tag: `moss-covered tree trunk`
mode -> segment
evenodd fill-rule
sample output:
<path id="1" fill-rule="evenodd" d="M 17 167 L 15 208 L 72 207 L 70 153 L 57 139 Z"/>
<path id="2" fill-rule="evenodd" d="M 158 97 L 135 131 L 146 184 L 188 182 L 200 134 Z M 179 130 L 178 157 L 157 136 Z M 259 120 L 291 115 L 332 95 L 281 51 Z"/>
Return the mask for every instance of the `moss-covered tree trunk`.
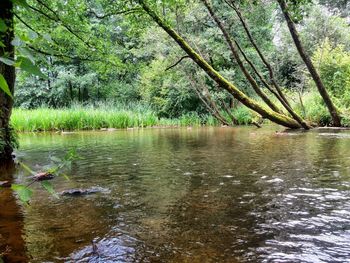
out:
<path id="1" fill-rule="evenodd" d="M 186 42 L 183 38 L 154 12 L 148 5 L 145 0 L 139 0 L 140 5 L 153 20 L 169 34 L 177 43 L 188 55 L 196 64 L 200 67 L 222 88 L 226 90 L 233 95 L 233 97 L 249 108 L 258 113 L 263 117 L 268 119 L 276 123 L 292 129 L 301 128 L 301 126 L 298 122 L 291 118 L 283 114 L 277 113 L 261 105 L 254 100 L 250 98 L 236 87 L 233 83 L 230 82 L 226 79 L 218 72 Z"/>
<path id="2" fill-rule="evenodd" d="M 311 60 L 309 56 L 306 52 L 302 44 L 298 33 L 295 25 L 292 19 L 289 14 L 288 10 L 288 6 L 285 0 L 277 0 L 280 6 L 287 23 L 289 30 L 294 42 L 297 49 L 315 83 L 319 92 L 323 99 L 329 111 L 332 118 L 333 125 L 337 127 L 341 127 L 341 119 L 339 113 L 337 109 L 333 103 L 319 75 Z"/>
<path id="3" fill-rule="evenodd" d="M 9 160 L 13 151 L 12 146 L 11 130 L 9 126 L 10 119 L 13 103 L 12 98 L 6 94 L 1 90 L 0 93 L 0 161 Z M 0 0 L 0 19 L 5 22 L 7 28 L 4 32 L 0 32 L 0 40 L 4 46 L 0 48 L 0 57 L 14 58 L 14 47 L 10 44 L 14 37 L 13 10 L 13 5 L 12 1 L 8 0 Z M 6 81 L 12 94 L 13 94 L 14 90 L 15 76 L 15 69 L 13 66 L 9 66 L 1 62 L 0 63 L 0 74 L 2 74 Z"/>

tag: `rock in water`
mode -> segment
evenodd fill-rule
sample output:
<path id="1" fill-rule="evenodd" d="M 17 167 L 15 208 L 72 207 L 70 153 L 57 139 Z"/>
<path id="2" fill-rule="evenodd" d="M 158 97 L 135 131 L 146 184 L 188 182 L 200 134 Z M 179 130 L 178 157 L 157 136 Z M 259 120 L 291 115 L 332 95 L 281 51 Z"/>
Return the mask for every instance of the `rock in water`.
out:
<path id="1" fill-rule="evenodd" d="M 102 193 L 106 194 L 110 193 L 110 190 L 105 188 L 99 187 L 90 187 L 92 188 L 84 189 L 79 188 L 73 189 L 71 189 L 65 190 L 61 192 L 61 195 L 66 196 L 81 196 L 94 194 L 98 193 Z"/>

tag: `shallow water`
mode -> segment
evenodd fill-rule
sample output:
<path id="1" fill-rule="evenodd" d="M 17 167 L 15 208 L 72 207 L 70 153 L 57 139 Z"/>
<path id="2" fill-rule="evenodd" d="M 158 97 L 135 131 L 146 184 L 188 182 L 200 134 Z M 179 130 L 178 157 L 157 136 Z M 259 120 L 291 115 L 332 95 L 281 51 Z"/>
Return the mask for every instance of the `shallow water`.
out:
<path id="1" fill-rule="evenodd" d="M 66 196 L 56 199 L 37 187 L 31 206 L 22 208 L 16 220 L 22 231 L 26 255 L 30 262 L 350 262 L 350 131 L 320 131 L 284 133 L 275 133 L 276 128 L 257 129 L 253 128 L 194 128 L 190 129 L 152 129 L 109 132 L 86 132 L 71 134 L 21 134 L 21 149 L 18 153 L 18 158 L 39 172 L 49 162 L 49 156 L 63 156 L 68 149 L 75 148 L 83 159 L 75 161 L 68 173 L 71 181 L 58 178 L 53 181 L 57 192 L 73 188 L 101 187 L 111 191 L 76 197 Z M 14 176 L 19 181 L 25 180 L 24 172 L 18 169 Z M 6 223 L 0 217 L 0 234 L 6 230 Z M 13 233 L 20 241 L 22 237 L 17 233 Z"/>

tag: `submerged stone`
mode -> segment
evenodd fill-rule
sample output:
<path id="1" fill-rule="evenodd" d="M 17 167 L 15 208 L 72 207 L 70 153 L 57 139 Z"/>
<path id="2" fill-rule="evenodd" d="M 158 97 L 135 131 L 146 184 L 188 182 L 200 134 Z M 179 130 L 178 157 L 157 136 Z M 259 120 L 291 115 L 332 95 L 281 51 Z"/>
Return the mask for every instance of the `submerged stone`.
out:
<path id="1" fill-rule="evenodd" d="M 110 190 L 105 188 L 99 187 L 90 187 L 92 188 L 84 189 L 78 188 L 65 190 L 60 193 L 61 195 L 66 196 L 81 196 L 95 194 L 99 193 L 103 193 L 107 194 L 110 193 Z"/>

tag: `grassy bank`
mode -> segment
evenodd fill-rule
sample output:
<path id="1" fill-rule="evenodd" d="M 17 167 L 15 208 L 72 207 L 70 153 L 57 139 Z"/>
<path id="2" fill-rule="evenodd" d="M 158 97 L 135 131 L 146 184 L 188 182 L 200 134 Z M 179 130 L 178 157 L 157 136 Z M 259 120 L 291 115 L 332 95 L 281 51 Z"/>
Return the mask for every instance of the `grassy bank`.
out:
<path id="1" fill-rule="evenodd" d="M 158 118 L 157 115 L 151 108 L 141 104 L 120 105 L 110 104 L 102 104 L 97 107 L 76 105 L 68 108 L 54 109 L 44 107 L 30 110 L 24 109 L 14 109 L 11 120 L 12 125 L 15 130 L 21 132 L 71 130 L 97 130 L 105 128 L 114 128 L 121 129 L 139 127 L 170 126 L 178 127 L 185 126 L 199 126 L 203 125 L 214 126 L 221 125 L 212 115 L 200 115 L 194 112 L 186 114 L 178 118 L 167 119 L 165 118 Z M 293 108 L 308 121 L 316 124 L 320 126 L 329 126 L 331 119 L 327 109 L 319 96 L 314 93 L 304 94 L 303 105 L 296 99 L 294 99 Z M 249 125 L 254 119 L 256 122 L 259 117 L 254 113 L 245 107 L 241 106 L 232 111 L 239 125 Z M 350 126 L 350 111 L 346 108 L 341 108 L 342 115 L 343 126 Z"/>
<path id="2" fill-rule="evenodd" d="M 217 121 L 210 116 L 200 116 L 195 113 L 190 113 L 175 119 L 159 119 L 153 111 L 144 107 L 137 107 L 133 109 L 113 108 L 105 109 L 107 108 L 78 107 L 58 109 L 42 108 L 30 110 L 22 109 L 14 109 L 11 120 L 12 125 L 15 130 L 20 132 L 27 131 L 46 131 L 69 130 L 95 130 L 105 128 L 114 128 L 121 129 L 135 127 L 170 126 L 189 126 L 212 125 L 218 125 Z"/>

